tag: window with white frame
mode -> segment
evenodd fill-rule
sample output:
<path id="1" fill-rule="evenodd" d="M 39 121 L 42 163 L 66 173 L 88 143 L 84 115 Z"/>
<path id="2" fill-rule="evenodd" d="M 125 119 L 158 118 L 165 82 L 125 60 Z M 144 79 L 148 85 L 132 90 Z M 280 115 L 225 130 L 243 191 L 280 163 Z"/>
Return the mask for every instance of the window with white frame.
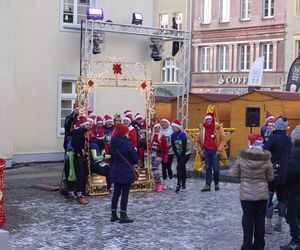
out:
<path id="1" fill-rule="evenodd" d="M 251 16 L 251 12 L 250 3 L 251 0 L 241 0 L 240 5 L 240 20 L 250 20 Z"/>
<path id="2" fill-rule="evenodd" d="M 273 18 L 274 14 L 274 0 L 263 0 L 263 17 L 266 18 Z"/>
<path id="3" fill-rule="evenodd" d="M 219 67 L 219 71 L 228 71 L 229 67 L 228 65 L 229 61 L 229 51 L 228 46 L 220 46 L 218 47 L 218 51 L 219 61 L 218 59 L 219 65 L 218 63 Z"/>
<path id="4" fill-rule="evenodd" d="M 201 23 L 204 24 L 209 24 L 211 21 L 211 0 L 201 0 Z"/>
<path id="5" fill-rule="evenodd" d="M 229 22 L 230 20 L 230 0 L 220 0 L 220 12 L 219 16 L 220 18 L 220 22 Z"/>
<path id="6" fill-rule="evenodd" d="M 250 46 L 248 45 L 240 45 L 239 48 L 239 69 L 242 71 L 251 69 L 250 68 Z"/>
<path id="7" fill-rule="evenodd" d="M 200 47 L 199 50 L 200 53 L 199 58 L 200 59 L 199 63 L 200 67 L 200 71 L 205 72 L 211 71 L 210 70 L 210 48 L 208 47 Z"/>
<path id="8" fill-rule="evenodd" d="M 59 76 L 58 85 L 58 114 L 57 125 L 58 137 L 62 137 L 64 134 L 64 126 L 65 118 L 72 113 L 74 104 L 76 99 L 76 86 L 77 78 L 74 76 Z M 93 92 L 89 92 L 88 97 L 89 103 L 90 105 L 90 109 L 94 110 L 95 104 L 95 93 Z"/>
<path id="9" fill-rule="evenodd" d="M 174 59 L 170 58 L 166 58 L 163 62 L 162 67 L 162 82 L 165 83 L 177 83 L 178 81 L 178 68 Z"/>
<path id="10" fill-rule="evenodd" d="M 261 52 L 262 54 L 260 55 L 264 56 L 264 69 L 267 70 L 272 70 L 273 66 L 273 44 L 267 43 L 263 44 L 262 43 Z"/>
<path id="11" fill-rule="evenodd" d="M 64 135 L 64 126 L 65 118 L 69 115 L 71 114 L 76 98 L 76 86 L 75 88 L 76 82 L 76 78 L 74 77 L 61 77 L 59 78 L 58 87 L 58 137 L 60 137 Z"/>
<path id="12" fill-rule="evenodd" d="M 160 28 L 165 29 L 169 28 L 168 27 L 168 14 L 161 14 L 160 16 L 159 14 L 160 24 Z"/>
<path id="13" fill-rule="evenodd" d="M 178 13 L 174 13 L 173 16 L 174 17 L 175 17 L 176 22 L 178 26 L 178 30 L 182 30 L 183 20 L 183 13 L 179 12 Z"/>
<path id="14" fill-rule="evenodd" d="M 63 27 L 80 27 L 80 25 L 81 21 L 86 19 L 86 12 L 89 1 L 90 0 L 61 0 L 62 10 L 61 18 L 62 18 Z"/>

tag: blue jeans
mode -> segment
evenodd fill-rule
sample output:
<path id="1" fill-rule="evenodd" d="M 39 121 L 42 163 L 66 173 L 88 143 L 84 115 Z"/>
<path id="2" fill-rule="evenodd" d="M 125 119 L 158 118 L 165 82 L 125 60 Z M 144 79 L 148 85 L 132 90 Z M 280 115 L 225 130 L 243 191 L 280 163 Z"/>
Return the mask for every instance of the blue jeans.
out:
<path id="1" fill-rule="evenodd" d="M 206 184 L 207 186 L 211 186 L 212 178 L 212 169 L 213 167 L 214 175 L 214 179 L 215 185 L 218 185 L 219 183 L 219 168 L 217 152 L 216 150 L 204 150 L 204 155 L 206 170 Z"/>
<path id="2" fill-rule="evenodd" d="M 112 199 L 111 208 L 112 211 L 117 211 L 117 207 L 119 199 L 120 195 L 121 197 L 121 212 L 126 212 L 127 208 L 128 198 L 131 185 L 131 183 L 126 184 L 114 183 L 114 191 Z"/>

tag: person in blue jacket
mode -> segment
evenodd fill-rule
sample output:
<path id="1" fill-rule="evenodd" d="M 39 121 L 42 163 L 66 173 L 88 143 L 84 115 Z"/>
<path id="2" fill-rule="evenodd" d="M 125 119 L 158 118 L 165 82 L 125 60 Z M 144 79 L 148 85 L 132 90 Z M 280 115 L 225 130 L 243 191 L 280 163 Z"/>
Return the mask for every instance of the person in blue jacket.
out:
<path id="1" fill-rule="evenodd" d="M 175 192 L 177 193 L 181 190 L 186 190 L 186 164 L 190 157 L 190 152 L 189 147 L 187 141 L 187 137 L 184 131 L 182 131 L 182 127 L 180 122 L 179 120 L 175 120 L 171 125 L 172 129 L 173 129 L 173 133 L 171 136 L 171 142 L 174 153 L 176 156 L 178 164 L 177 165 L 177 184 Z"/>
<path id="2" fill-rule="evenodd" d="M 271 160 L 273 167 L 275 177 L 273 181 L 269 183 L 269 198 L 267 210 L 267 216 L 266 233 L 270 234 L 274 231 L 281 232 L 282 228 L 283 219 L 285 214 L 285 186 L 286 170 L 289 157 L 292 148 L 292 144 L 291 139 L 287 134 L 288 122 L 286 117 L 277 117 L 275 124 L 275 129 L 269 136 L 268 140 L 264 146 L 264 150 L 267 150 L 271 152 Z M 273 196 L 275 192 L 278 200 L 278 221 L 273 228 L 272 220 L 274 208 L 273 207 Z"/>
<path id="3" fill-rule="evenodd" d="M 111 217 L 111 221 L 114 222 L 119 220 L 120 223 L 130 223 L 134 220 L 129 219 L 127 215 L 127 207 L 128 199 L 130 188 L 135 179 L 135 176 L 132 168 L 127 164 L 133 165 L 137 164 L 138 160 L 138 156 L 136 151 L 132 143 L 127 137 L 129 132 L 128 128 L 125 124 L 121 123 L 116 126 L 116 136 L 111 140 L 110 151 L 112 163 L 112 181 L 114 184 L 114 191 L 112 199 L 111 207 L 112 213 Z M 117 209 L 118 201 L 121 194 L 121 202 L 120 219 L 117 215 Z"/>

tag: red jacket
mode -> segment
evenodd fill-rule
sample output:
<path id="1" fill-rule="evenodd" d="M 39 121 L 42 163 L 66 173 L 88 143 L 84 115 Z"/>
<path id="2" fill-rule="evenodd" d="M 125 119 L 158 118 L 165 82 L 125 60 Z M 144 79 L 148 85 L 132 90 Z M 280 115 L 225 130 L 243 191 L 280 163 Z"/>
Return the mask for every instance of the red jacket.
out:
<path id="1" fill-rule="evenodd" d="M 154 133 L 152 140 L 151 139 L 151 144 L 152 156 L 154 156 L 158 157 L 163 158 L 167 155 L 168 155 L 169 149 L 169 147 L 167 143 L 166 139 L 164 135 L 160 135 L 156 133 L 155 135 Z"/>

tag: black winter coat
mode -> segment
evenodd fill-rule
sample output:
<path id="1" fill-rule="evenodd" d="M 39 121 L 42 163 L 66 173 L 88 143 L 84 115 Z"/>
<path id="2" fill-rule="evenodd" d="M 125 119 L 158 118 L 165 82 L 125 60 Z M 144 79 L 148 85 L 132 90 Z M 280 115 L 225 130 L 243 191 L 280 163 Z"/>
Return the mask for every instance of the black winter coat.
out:
<path id="1" fill-rule="evenodd" d="M 135 150 L 133 145 L 130 140 L 126 137 L 118 134 L 111 141 L 110 147 L 110 151 L 112 162 L 112 182 L 115 183 L 126 184 L 134 182 L 135 177 L 132 169 L 128 165 L 122 158 L 117 151 L 117 149 L 118 149 L 128 162 L 132 165 L 136 164 L 138 161 L 138 156 L 136 150 Z"/>
<path id="2" fill-rule="evenodd" d="M 293 149 L 290 155 L 287 167 L 286 174 L 286 179 L 285 184 L 287 188 L 287 191 L 291 193 L 296 193 L 300 194 L 300 143 L 298 143 Z"/>
<path id="3" fill-rule="evenodd" d="M 283 185 L 285 182 L 285 178 L 288 159 L 291 151 L 292 145 L 291 139 L 284 130 L 274 130 L 270 135 L 268 140 L 264 146 L 264 150 L 266 150 L 270 151 L 272 155 L 271 160 L 272 164 L 277 163 L 280 165 L 279 171 L 275 171 L 275 179 L 277 179 L 278 183 L 279 184 Z"/>

